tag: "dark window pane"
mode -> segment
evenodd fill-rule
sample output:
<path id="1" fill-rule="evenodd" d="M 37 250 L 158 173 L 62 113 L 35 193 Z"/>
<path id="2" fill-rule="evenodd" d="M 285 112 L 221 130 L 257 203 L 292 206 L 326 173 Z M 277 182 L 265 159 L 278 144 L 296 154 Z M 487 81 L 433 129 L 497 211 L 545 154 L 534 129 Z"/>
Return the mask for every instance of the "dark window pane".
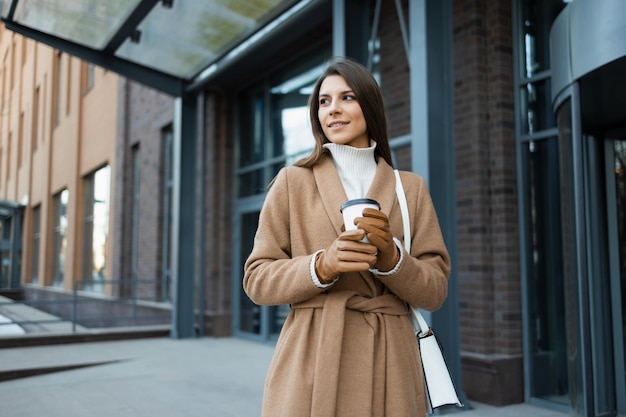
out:
<path id="1" fill-rule="evenodd" d="M 264 193 L 266 189 L 267 184 L 264 178 L 263 173 L 263 169 L 258 169 L 253 171 L 246 173 L 238 175 L 236 180 L 237 186 L 237 197 L 244 197 Z"/>
<path id="2" fill-rule="evenodd" d="M 550 101 L 550 83 L 548 79 L 540 82 L 530 83 L 523 86 L 521 90 L 521 115 L 522 129 L 523 133 L 530 134 L 553 127 L 555 124 Z"/>
<path id="3" fill-rule="evenodd" d="M 241 281 L 238 285 L 240 289 L 240 305 L 239 318 L 240 316 L 239 330 L 250 333 L 261 334 L 261 307 L 253 303 L 245 293 Z M 243 266 L 252 249 L 254 237 L 258 224 L 258 220 L 259 212 L 252 212 L 241 215 L 241 234 L 240 238 L 241 246 L 241 255 L 240 264 Z"/>
<path id="4" fill-rule="evenodd" d="M 545 70 L 549 68 L 549 32 L 553 21 L 566 4 L 563 0 L 527 0 L 522 2 L 522 10 L 520 26 L 522 29 L 522 49 L 523 57 L 520 61 L 523 66 L 521 73 L 529 77 L 537 73 Z"/>
<path id="5" fill-rule="evenodd" d="M 614 142 L 615 166 L 615 174 L 616 202 L 617 206 L 616 210 L 617 216 L 619 247 L 618 245 L 620 263 L 619 267 L 620 273 L 621 303 L 621 315 L 623 339 L 623 346 L 626 346 L 626 140 L 617 140 Z M 626 374 L 620 376 L 623 380 L 623 386 L 626 386 Z M 626 352 L 625 350 L 623 360 L 626 364 Z"/>
<path id="6" fill-rule="evenodd" d="M 568 391 L 565 325 L 564 287 L 561 254 L 561 237 L 559 187 L 558 147 L 556 137 L 545 140 L 527 143 L 524 147 L 524 157 L 528 177 L 526 218 L 527 234 L 527 268 L 530 321 L 532 344 L 531 364 L 533 396 L 567 404 L 569 400 L 567 395 Z"/>
<path id="7" fill-rule="evenodd" d="M 265 156 L 263 139 L 265 132 L 265 122 L 264 118 L 265 108 L 265 101 L 262 86 L 258 86 L 243 93 L 239 102 L 239 121 L 238 126 L 239 132 L 239 146 L 235 149 L 238 153 L 237 163 L 240 168 L 254 163 L 263 161 Z"/>

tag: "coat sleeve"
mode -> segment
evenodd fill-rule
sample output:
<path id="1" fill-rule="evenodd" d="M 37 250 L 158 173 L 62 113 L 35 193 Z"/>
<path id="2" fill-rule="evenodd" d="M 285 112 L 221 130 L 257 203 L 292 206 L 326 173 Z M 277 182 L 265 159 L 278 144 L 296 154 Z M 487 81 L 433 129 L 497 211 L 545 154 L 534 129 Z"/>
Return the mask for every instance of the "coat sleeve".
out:
<path id="1" fill-rule="evenodd" d="M 283 168 L 278 174 L 267 195 L 259 217 L 259 224 L 255 235 L 253 248 L 244 266 L 243 286 L 246 293 L 255 304 L 266 305 L 292 304 L 306 300 L 320 293 L 322 289 L 314 285 L 309 271 L 312 254 L 303 256 L 292 257 L 290 234 L 290 220 L 288 168 Z"/>
<path id="2" fill-rule="evenodd" d="M 447 296 L 448 280 L 451 268 L 451 261 L 445 245 L 436 213 L 427 187 L 423 178 L 414 174 L 403 176 L 402 180 L 406 195 L 411 225 L 411 249 L 410 254 L 404 253 L 404 259 L 397 273 L 389 276 L 380 276 L 381 281 L 393 292 L 413 306 L 431 311 L 440 308 Z"/>

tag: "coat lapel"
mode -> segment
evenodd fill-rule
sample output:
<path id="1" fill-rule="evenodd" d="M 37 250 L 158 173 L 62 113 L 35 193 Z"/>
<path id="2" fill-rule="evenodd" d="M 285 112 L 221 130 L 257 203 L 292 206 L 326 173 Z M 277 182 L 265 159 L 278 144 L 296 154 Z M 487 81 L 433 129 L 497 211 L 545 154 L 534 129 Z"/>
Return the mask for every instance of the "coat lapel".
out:
<path id="1" fill-rule="evenodd" d="M 319 193 L 327 215 L 331 221 L 338 235 L 341 234 L 341 230 L 343 223 L 343 218 L 340 210 L 343 203 L 348 199 L 331 156 L 326 155 L 313 167 L 313 172 Z"/>
<path id="2" fill-rule="evenodd" d="M 340 211 L 341 205 L 348 199 L 331 156 L 329 155 L 323 157 L 313 168 L 314 177 L 326 212 L 334 227 L 338 235 L 341 234 L 341 230 L 343 223 L 343 218 Z M 379 158 L 375 175 L 372 184 L 365 197 L 373 199 L 379 202 L 382 210 L 389 218 L 396 202 L 395 183 L 395 175 L 393 169 L 381 158 Z"/>
<path id="3" fill-rule="evenodd" d="M 380 157 L 377 162 L 377 170 L 370 188 L 366 197 L 373 199 L 379 202 L 381 206 L 381 210 L 389 217 L 391 217 L 391 212 L 396 202 L 395 183 L 395 175 L 393 169 Z"/>

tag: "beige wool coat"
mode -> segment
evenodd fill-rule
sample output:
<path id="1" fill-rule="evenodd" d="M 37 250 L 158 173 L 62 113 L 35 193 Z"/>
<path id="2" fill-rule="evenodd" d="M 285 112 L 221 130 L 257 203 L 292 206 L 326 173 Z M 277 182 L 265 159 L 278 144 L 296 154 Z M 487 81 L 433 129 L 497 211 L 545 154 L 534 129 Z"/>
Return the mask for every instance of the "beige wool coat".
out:
<path id="1" fill-rule="evenodd" d="M 312 256 L 317 250 L 327 248 L 340 233 L 343 221 L 340 208 L 347 198 L 331 156 L 326 154 L 313 168 L 287 167 L 280 171 L 269 191 L 261 212 L 253 249 L 245 264 L 243 287 L 252 301 L 261 305 L 291 304 L 291 311 L 283 326 L 266 379 L 262 411 L 263 417 L 425 417 L 424 387 L 418 349 L 406 303 L 431 311 L 440 307 L 446 298 L 450 262 L 430 195 L 423 179 L 412 172 L 400 172 L 410 212 L 412 243 L 410 256 L 405 253 L 400 268 L 394 275 L 377 277 L 369 272 L 342 274 L 336 284 L 326 289 L 315 287 L 309 270 Z M 396 198 L 394 170 L 380 157 L 374 179 L 366 197 L 377 200 L 389 218 L 392 234 L 402 241 L 403 231 L 401 212 Z"/>

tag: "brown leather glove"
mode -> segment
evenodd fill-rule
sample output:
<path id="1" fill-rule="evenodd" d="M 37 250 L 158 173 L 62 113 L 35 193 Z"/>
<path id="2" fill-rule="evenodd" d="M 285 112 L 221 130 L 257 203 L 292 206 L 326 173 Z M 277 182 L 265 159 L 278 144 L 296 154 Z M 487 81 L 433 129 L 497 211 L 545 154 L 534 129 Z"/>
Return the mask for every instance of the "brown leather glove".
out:
<path id="1" fill-rule="evenodd" d="M 394 242 L 390 229 L 388 217 L 382 211 L 366 207 L 363 211 L 363 216 L 355 219 L 355 223 L 359 229 L 364 230 L 368 239 L 378 250 L 376 268 L 382 271 L 388 271 L 394 268 L 399 260 L 400 256 L 398 249 Z"/>
<path id="2" fill-rule="evenodd" d="M 323 252 L 319 254 L 316 260 L 315 267 L 318 278 L 324 284 L 332 282 L 340 273 L 365 271 L 375 264 L 377 247 L 361 241 L 365 235 L 364 230 L 355 230 L 345 231 L 333 241 L 331 245 Z"/>

